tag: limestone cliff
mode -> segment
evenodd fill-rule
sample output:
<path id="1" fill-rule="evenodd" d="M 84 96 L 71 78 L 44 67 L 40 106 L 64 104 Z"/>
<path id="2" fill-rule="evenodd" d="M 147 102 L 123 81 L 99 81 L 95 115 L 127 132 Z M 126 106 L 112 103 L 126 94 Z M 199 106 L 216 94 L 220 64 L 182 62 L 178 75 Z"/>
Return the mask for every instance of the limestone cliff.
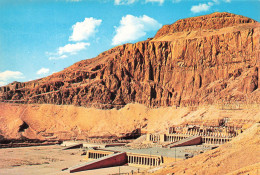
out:
<path id="1" fill-rule="evenodd" d="M 92 106 L 100 108 L 105 108 L 120 107 L 126 104 L 136 102 L 151 107 L 178 105 L 177 106 L 239 102 L 244 103 L 260 103 L 259 36 L 260 24 L 252 19 L 228 13 L 214 13 L 209 15 L 198 17 L 180 20 L 173 24 L 164 26 L 159 30 L 154 38 L 133 44 L 125 44 L 111 49 L 102 53 L 95 58 L 81 61 L 67 68 L 62 71 L 41 79 L 23 83 L 16 82 L 0 88 L 0 100 L 27 103 L 71 104 L 83 106 Z"/>

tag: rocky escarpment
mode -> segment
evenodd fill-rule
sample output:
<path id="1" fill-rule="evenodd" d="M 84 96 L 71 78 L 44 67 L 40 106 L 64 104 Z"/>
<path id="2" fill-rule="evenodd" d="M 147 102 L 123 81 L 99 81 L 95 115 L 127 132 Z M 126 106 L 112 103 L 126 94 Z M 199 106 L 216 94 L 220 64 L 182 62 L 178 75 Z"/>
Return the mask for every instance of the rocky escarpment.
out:
<path id="1" fill-rule="evenodd" d="M 92 106 L 100 108 L 105 108 L 120 107 L 126 104 L 135 102 L 147 105 L 151 107 L 179 105 L 192 105 L 239 102 L 244 103 L 260 103 L 259 36 L 259 23 L 251 19 L 228 13 L 215 13 L 205 16 L 180 20 L 173 24 L 160 29 L 154 38 L 133 44 L 125 44 L 111 49 L 102 53 L 95 58 L 78 62 L 62 71 L 54 74 L 45 78 L 24 83 L 15 82 L 6 86 L 1 87 L 0 94 L 1 101 L 6 101 L 28 103 L 71 104 L 83 106 Z"/>
<path id="2" fill-rule="evenodd" d="M 256 23 L 256 21 L 252 19 L 242 16 L 224 12 L 225 13 L 219 13 L 217 12 L 209 15 L 190 18 L 184 19 L 179 20 L 174 23 L 170 25 L 165 25 L 159 30 L 155 36 L 155 38 L 170 34 L 177 32 L 187 31 L 202 30 L 219 29 L 236 25 L 250 23 Z"/>

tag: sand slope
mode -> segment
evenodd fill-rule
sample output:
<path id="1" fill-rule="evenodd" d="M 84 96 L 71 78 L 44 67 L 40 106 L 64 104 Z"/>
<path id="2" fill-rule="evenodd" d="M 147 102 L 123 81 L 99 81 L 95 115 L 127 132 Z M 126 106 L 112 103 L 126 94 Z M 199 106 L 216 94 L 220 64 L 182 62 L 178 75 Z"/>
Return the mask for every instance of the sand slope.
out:
<path id="1" fill-rule="evenodd" d="M 214 175 L 227 174 L 231 175 L 244 174 L 254 174 L 260 173 L 259 169 L 260 155 L 260 124 L 257 123 L 240 135 L 235 138 L 230 142 L 221 146 L 218 148 L 205 153 L 195 157 L 184 161 L 178 162 L 174 165 L 170 165 L 160 171 L 159 171 L 154 174 L 165 174 L 172 173 L 176 174 L 203 175 L 207 174 Z"/>
<path id="2" fill-rule="evenodd" d="M 0 103 L 0 135 L 3 135 L 7 138 L 18 138 L 22 135 L 29 138 L 39 138 L 46 139 L 50 137 L 60 139 L 64 138 L 69 139 L 79 138 L 83 139 L 89 136 L 119 136 L 125 133 L 129 133 L 138 128 L 142 128 L 142 132 L 165 132 L 170 126 L 183 123 L 189 123 L 213 125 L 218 123 L 218 119 L 226 117 L 230 118 L 231 124 L 234 125 L 243 126 L 247 127 L 260 120 L 260 110 L 259 106 L 242 106 L 240 110 L 223 110 L 216 106 L 204 106 L 194 109 L 181 107 L 183 108 L 168 107 L 152 109 L 140 104 L 129 104 L 119 110 L 114 109 L 110 110 L 103 110 L 92 108 L 77 107 L 71 105 L 29 104 L 31 105 Z M 24 121 L 30 126 L 22 132 L 17 132 Z"/>

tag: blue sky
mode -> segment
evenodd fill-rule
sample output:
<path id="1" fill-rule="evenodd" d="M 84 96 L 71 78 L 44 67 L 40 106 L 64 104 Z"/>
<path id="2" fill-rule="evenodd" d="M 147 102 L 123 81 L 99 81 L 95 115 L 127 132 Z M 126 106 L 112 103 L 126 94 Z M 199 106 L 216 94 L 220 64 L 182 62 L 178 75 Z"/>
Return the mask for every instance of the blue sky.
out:
<path id="1" fill-rule="evenodd" d="M 100 53 L 117 45 L 128 43 L 134 43 L 154 36 L 156 32 L 162 25 L 174 23 L 176 20 L 184 18 L 209 14 L 215 12 L 229 12 L 249 17 L 259 21 L 260 19 L 260 0 L 254 0 L 250 1 L 244 0 L 203 0 L 205 1 L 196 0 L 96 0 L 0 0 L 0 86 L 16 81 L 22 82 L 32 80 L 50 75 L 54 72 L 60 71 L 78 61 L 95 57 Z"/>

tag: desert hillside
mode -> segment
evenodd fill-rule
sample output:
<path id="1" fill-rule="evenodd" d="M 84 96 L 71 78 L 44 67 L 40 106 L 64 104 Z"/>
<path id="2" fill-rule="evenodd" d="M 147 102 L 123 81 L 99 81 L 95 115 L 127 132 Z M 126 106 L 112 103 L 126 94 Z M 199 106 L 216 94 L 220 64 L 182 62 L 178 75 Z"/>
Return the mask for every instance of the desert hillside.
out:
<path id="1" fill-rule="evenodd" d="M 163 26 L 158 32 L 155 37 L 144 41 L 133 44 L 126 44 L 118 46 L 100 54 L 96 58 L 80 61 L 62 71 L 41 79 L 23 83 L 15 82 L 0 88 L 0 101 L 5 102 L 74 105 L 106 109 L 115 107 L 120 108 L 129 103 L 139 103 L 150 107 L 173 106 L 185 106 L 215 104 L 225 104 L 237 102 L 244 104 L 260 103 L 259 38 L 260 23 L 249 18 L 228 13 L 215 13 L 208 15 L 180 20 L 173 24 Z"/>
<path id="2" fill-rule="evenodd" d="M 222 106 L 202 106 L 195 109 L 188 107 L 174 108 L 176 107 L 168 107 L 152 109 L 140 104 L 129 104 L 119 110 L 114 109 L 108 110 L 104 110 L 92 108 L 78 107 L 71 105 L 31 104 L 16 104 L 0 103 L 0 134 L 6 138 L 21 138 L 21 136 L 32 139 L 42 139 L 46 140 L 53 139 L 85 139 L 89 137 L 109 137 L 114 136 L 115 138 L 124 136 L 140 128 L 143 133 L 150 132 L 155 133 L 165 132 L 170 126 L 182 124 L 198 124 L 210 126 L 213 125 L 218 125 L 218 119 L 229 118 L 231 126 L 240 127 L 245 129 L 249 127 L 260 120 L 260 114 L 259 105 L 240 106 L 240 109 L 222 109 Z"/>
<path id="3" fill-rule="evenodd" d="M 180 175 L 183 174 L 194 174 L 195 171 L 197 175 L 207 174 L 216 175 L 222 174 L 235 175 L 241 174 L 246 175 L 250 174 L 255 175 L 259 174 L 260 162 L 260 154 L 259 150 L 260 138 L 259 133 L 260 129 L 260 125 L 258 122 L 249 129 L 240 135 L 235 138 L 230 142 L 221 146 L 216 149 L 197 156 L 193 158 L 170 165 L 159 171 L 153 174 L 165 174 L 172 173 Z"/>

